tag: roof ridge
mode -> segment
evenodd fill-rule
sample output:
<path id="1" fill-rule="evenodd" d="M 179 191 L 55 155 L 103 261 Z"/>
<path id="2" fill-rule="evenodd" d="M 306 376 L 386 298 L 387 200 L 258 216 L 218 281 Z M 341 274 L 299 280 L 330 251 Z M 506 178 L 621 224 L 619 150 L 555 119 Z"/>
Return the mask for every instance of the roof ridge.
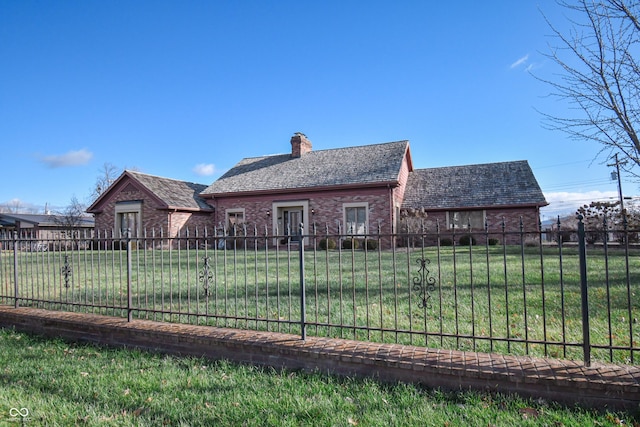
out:
<path id="1" fill-rule="evenodd" d="M 198 183 L 190 181 L 182 180 L 177 179 L 168 177 L 151 174 L 138 171 L 131 170 L 125 169 L 125 172 L 135 175 L 144 175 L 148 177 L 178 182 L 189 184 L 194 184 L 198 185 L 207 186 L 207 184 Z"/>
<path id="2" fill-rule="evenodd" d="M 327 149 L 314 150 L 307 154 L 315 152 L 346 150 L 360 148 L 366 148 L 384 145 L 389 145 L 403 143 L 408 143 L 410 140 L 397 140 L 399 141 L 381 142 L 382 143 L 365 144 L 345 147 L 325 148 Z"/>
<path id="3" fill-rule="evenodd" d="M 353 149 L 357 148 L 370 147 L 403 143 L 409 143 L 409 139 L 405 139 L 401 140 L 385 142 L 369 144 L 365 144 L 353 146 L 343 147 L 338 147 L 318 149 L 314 149 L 304 155 L 322 152 Z M 257 159 L 261 159 L 270 157 L 285 156 L 290 156 L 291 152 L 284 152 L 282 153 L 278 153 L 268 154 L 257 156 L 250 156 L 242 158 L 241 160 Z"/>
<path id="4" fill-rule="evenodd" d="M 475 167 L 482 166 L 499 165 L 503 164 L 526 163 L 528 164 L 528 160 L 515 160 L 511 161 L 503 161 L 497 162 L 477 163 L 473 164 L 455 165 L 444 166 L 425 168 L 417 168 L 413 171 L 442 169 L 451 168 Z"/>

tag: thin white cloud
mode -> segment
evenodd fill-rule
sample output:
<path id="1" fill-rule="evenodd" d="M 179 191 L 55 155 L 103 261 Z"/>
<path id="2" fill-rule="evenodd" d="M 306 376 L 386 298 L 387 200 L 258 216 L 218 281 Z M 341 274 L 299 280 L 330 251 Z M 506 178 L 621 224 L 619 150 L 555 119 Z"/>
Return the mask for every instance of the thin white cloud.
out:
<path id="1" fill-rule="evenodd" d="M 215 165 L 213 164 L 198 164 L 193 168 L 193 172 L 200 176 L 209 176 L 213 175 L 216 171 Z"/>
<path id="2" fill-rule="evenodd" d="M 526 72 L 532 72 L 543 67 L 544 63 L 545 62 L 532 62 L 528 64 L 525 69 Z"/>
<path id="3" fill-rule="evenodd" d="M 40 161 L 49 167 L 54 168 L 83 165 L 87 164 L 93 157 L 93 153 L 85 149 L 74 151 L 70 151 L 61 155 L 50 155 L 41 157 Z"/>
<path id="4" fill-rule="evenodd" d="M 555 192 L 545 193 L 545 198 L 549 204 L 540 211 L 546 216 L 553 217 L 559 215 L 561 216 L 574 214 L 578 208 L 586 204 L 597 201 L 609 201 L 614 202 L 619 199 L 617 191 L 602 191 L 596 190 L 585 192 Z"/>
<path id="5" fill-rule="evenodd" d="M 511 67 L 509 68 L 513 69 L 518 67 L 526 63 L 529 58 L 529 54 L 526 54 L 526 55 L 520 58 L 509 66 Z"/>
<path id="6" fill-rule="evenodd" d="M 550 202 L 554 201 L 557 202 L 570 202 L 589 203 L 593 201 L 605 201 L 611 199 L 618 199 L 618 193 L 615 191 L 608 191 L 592 190 L 594 191 L 582 192 L 553 192 L 545 194 L 545 198 Z"/>

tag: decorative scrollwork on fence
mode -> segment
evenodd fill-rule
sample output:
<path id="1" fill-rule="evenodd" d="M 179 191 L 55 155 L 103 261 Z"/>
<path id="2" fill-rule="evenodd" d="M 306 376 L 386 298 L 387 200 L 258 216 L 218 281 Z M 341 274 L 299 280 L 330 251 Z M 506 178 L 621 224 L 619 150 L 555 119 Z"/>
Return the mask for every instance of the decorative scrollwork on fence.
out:
<path id="1" fill-rule="evenodd" d="M 65 288 L 69 288 L 70 287 L 70 283 L 73 273 L 73 269 L 71 264 L 69 260 L 69 255 L 64 255 L 64 263 L 61 268 L 61 274 L 64 280 L 64 284 Z"/>
<path id="2" fill-rule="evenodd" d="M 435 291 L 436 279 L 430 275 L 431 273 L 427 266 L 431 261 L 425 258 L 420 258 L 416 260 L 419 265 L 418 273 L 413 279 L 413 290 L 417 292 L 420 298 L 418 305 L 420 309 L 428 309 L 432 308 L 430 300 L 431 298 L 431 293 Z"/>
<path id="3" fill-rule="evenodd" d="M 199 275 L 199 279 L 202 284 L 204 291 L 205 296 L 209 294 L 209 287 L 213 280 L 213 273 L 210 264 L 209 265 L 210 259 L 209 255 L 202 258 L 203 264 L 202 269 Z"/>

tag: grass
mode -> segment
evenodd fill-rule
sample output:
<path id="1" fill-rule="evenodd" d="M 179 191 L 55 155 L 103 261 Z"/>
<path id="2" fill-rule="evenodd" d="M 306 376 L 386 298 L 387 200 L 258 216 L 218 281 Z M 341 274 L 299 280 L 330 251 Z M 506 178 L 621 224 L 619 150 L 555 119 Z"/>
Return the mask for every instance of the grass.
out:
<path id="1" fill-rule="evenodd" d="M 313 335 L 430 346 L 451 349 L 582 359 L 582 315 L 578 254 L 575 248 L 503 246 L 469 246 L 414 249 L 381 250 L 305 251 L 305 280 L 307 333 Z M 132 252 L 132 298 L 136 316 L 156 320 L 275 331 L 299 334 L 300 298 L 299 260 L 297 251 L 267 250 L 241 245 L 237 251 L 189 249 L 157 250 L 139 249 Z M 25 299 L 20 304 L 55 309 L 83 310 L 117 316 L 126 315 L 126 255 L 125 251 L 81 250 L 67 252 L 19 253 L 19 293 Z M 623 250 L 612 249 L 606 254 L 599 248 L 589 248 L 588 258 L 590 326 L 593 360 L 620 363 L 638 363 L 640 356 L 639 332 L 640 304 L 634 285 L 640 282 L 640 258 L 635 251 L 627 259 Z M 0 274 L 3 279 L 2 295 L 13 296 L 12 277 L 13 257 L 2 254 Z M 66 254 L 73 272 L 70 285 L 66 287 L 61 272 Z M 426 294 L 424 287 L 414 286 L 416 280 L 425 283 L 431 278 L 435 287 Z M 420 269 L 420 259 L 428 260 L 425 271 Z"/>
<path id="2" fill-rule="evenodd" d="M 132 350 L 106 348 L 47 339 L 0 328 L 0 425 L 99 426 L 103 425 L 128 426 L 412 426 L 604 426 L 637 425 L 637 414 L 589 410 L 578 407 L 568 407 L 542 400 L 523 399 L 515 396 L 491 395 L 468 391 L 453 392 L 402 384 L 382 384 L 370 379 L 343 378 L 315 373 L 283 371 L 198 358 L 181 358 Z M 28 414 L 24 420 L 16 411 L 26 407 Z"/>

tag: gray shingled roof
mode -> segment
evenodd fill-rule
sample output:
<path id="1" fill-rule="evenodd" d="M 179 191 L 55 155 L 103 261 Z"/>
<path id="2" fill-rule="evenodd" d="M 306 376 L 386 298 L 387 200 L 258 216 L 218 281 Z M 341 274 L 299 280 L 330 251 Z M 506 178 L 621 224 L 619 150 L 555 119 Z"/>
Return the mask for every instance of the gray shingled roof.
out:
<path id="1" fill-rule="evenodd" d="M 201 209 L 212 210 L 211 206 L 206 203 L 204 199 L 199 196 L 202 191 L 207 188 L 207 185 L 194 183 L 155 176 L 129 170 L 125 171 L 142 184 L 157 197 L 163 201 L 168 207 L 192 209 Z"/>
<path id="2" fill-rule="evenodd" d="M 543 206 L 547 204 L 543 194 L 527 161 L 507 162 L 422 169 L 415 170 L 410 174 L 402 208 L 414 208 L 441 209 L 523 205 L 532 205 Z"/>
<path id="3" fill-rule="evenodd" d="M 281 191 L 311 188 L 397 182 L 403 159 L 408 146 L 408 140 L 381 144 L 312 151 L 296 159 L 287 154 L 248 158 L 242 160 L 205 190 L 201 193 L 215 195 L 230 193 L 265 191 Z"/>
<path id="4" fill-rule="evenodd" d="M 61 223 L 65 223 L 64 219 L 64 215 L 38 214 L 19 214 L 7 213 L 5 214 L 0 214 L 0 223 L 6 226 L 15 226 L 16 221 L 27 222 L 42 227 L 59 227 Z M 82 216 L 78 218 L 78 225 L 85 227 L 94 227 L 94 218 L 91 216 Z"/>

